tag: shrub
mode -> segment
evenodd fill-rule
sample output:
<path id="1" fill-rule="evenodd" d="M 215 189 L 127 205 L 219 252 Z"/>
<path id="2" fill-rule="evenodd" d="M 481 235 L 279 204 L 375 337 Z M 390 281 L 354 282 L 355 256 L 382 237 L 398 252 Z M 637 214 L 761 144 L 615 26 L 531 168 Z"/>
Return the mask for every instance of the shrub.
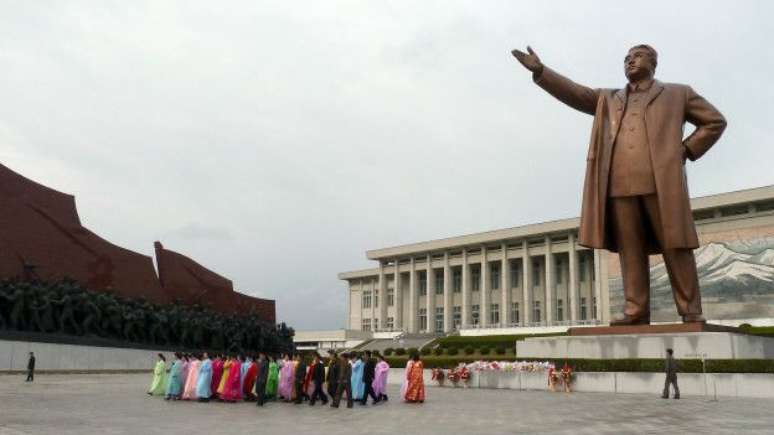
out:
<path id="1" fill-rule="evenodd" d="M 433 350 L 428 347 L 425 347 L 421 349 L 421 355 L 430 355 L 432 351 Z"/>
<path id="2" fill-rule="evenodd" d="M 433 349 L 433 354 L 437 356 L 439 356 L 443 354 L 444 352 L 444 348 L 440 347 L 436 347 L 438 348 Z"/>
<path id="3" fill-rule="evenodd" d="M 506 352 L 506 348 L 501 346 L 499 346 L 495 348 L 495 353 L 498 355 L 504 355 Z"/>
<path id="4" fill-rule="evenodd" d="M 466 346 L 464 349 L 464 353 L 467 355 L 471 355 L 475 352 L 475 348 L 471 346 Z"/>
<path id="5" fill-rule="evenodd" d="M 404 348 L 398 348 L 396 349 L 395 350 L 395 355 L 402 356 L 406 354 L 406 349 Z"/>
<path id="6" fill-rule="evenodd" d="M 409 348 L 408 348 L 407 352 L 410 356 L 415 354 L 419 354 L 419 350 L 417 348 L 413 347 Z"/>
<path id="7" fill-rule="evenodd" d="M 394 353 L 394 349 L 392 348 L 386 348 L 385 350 L 384 348 L 383 354 L 386 356 L 390 356 Z"/>
<path id="8" fill-rule="evenodd" d="M 457 355 L 459 351 L 457 347 L 451 347 L 446 350 L 447 355 L 451 355 L 452 356 Z"/>
<path id="9" fill-rule="evenodd" d="M 485 346 L 479 348 L 479 353 L 482 355 L 489 355 L 490 351 L 490 348 Z"/>

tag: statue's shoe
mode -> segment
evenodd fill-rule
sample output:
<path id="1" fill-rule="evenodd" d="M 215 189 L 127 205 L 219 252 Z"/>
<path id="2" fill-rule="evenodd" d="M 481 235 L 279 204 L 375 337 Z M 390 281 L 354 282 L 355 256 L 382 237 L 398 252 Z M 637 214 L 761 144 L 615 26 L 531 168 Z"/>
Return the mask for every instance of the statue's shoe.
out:
<path id="1" fill-rule="evenodd" d="M 644 315 L 638 316 L 636 317 L 628 315 L 624 315 L 623 318 L 615 319 L 610 322 L 610 326 L 618 326 L 641 325 L 646 325 L 650 324 L 650 317 L 648 313 Z"/>
<path id="2" fill-rule="evenodd" d="M 706 319 L 700 314 L 691 314 L 683 316 L 683 323 L 706 323 Z"/>

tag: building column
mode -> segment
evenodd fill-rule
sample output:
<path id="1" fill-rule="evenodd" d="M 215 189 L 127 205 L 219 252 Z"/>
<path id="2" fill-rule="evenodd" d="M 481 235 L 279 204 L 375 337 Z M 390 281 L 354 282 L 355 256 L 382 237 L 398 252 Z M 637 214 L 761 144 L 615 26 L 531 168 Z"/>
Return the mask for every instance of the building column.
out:
<path id="1" fill-rule="evenodd" d="M 380 259 L 379 266 L 379 291 L 379 321 L 378 330 L 386 330 L 387 305 L 387 286 L 385 273 L 384 268 L 384 262 Z"/>
<path id="2" fill-rule="evenodd" d="M 510 271 L 509 262 L 507 256 L 507 244 L 504 242 L 501 246 L 502 257 L 501 264 L 501 284 L 500 323 L 503 325 L 508 325 L 512 322 L 511 317 L 511 300 Z"/>
<path id="3" fill-rule="evenodd" d="M 395 267 L 394 280 L 394 313 L 395 311 L 394 320 L 394 329 L 399 330 L 404 330 L 403 319 L 403 300 L 401 276 L 402 276 L 399 269 L 399 258 L 394 260 Z"/>
<path id="4" fill-rule="evenodd" d="M 461 322 L 463 328 L 471 324 L 470 307 L 471 303 L 470 284 L 470 279 L 468 261 L 467 250 L 463 248 L 462 253 L 461 289 L 462 293 L 462 303 L 461 312 L 462 318 Z"/>
<path id="5" fill-rule="evenodd" d="M 546 302 L 545 306 L 546 322 L 549 326 L 553 324 L 555 318 L 554 305 L 554 294 L 555 290 L 554 285 L 554 264 L 552 250 L 551 240 L 550 236 L 545 236 L 545 298 Z"/>
<path id="6" fill-rule="evenodd" d="M 602 312 L 602 298 L 601 291 L 602 293 L 601 278 L 601 257 L 599 249 L 594 249 L 593 264 L 593 274 L 594 296 L 594 309 L 596 313 L 595 320 L 602 320 L 603 317 Z"/>
<path id="7" fill-rule="evenodd" d="M 449 260 L 449 254 L 448 251 L 444 253 L 444 266 L 443 297 L 443 316 L 444 332 L 448 333 L 453 330 L 452 313 L 452 301 L 451 299 L 452 295 L 450 281 L 450 276 L 451 274 Z"/>
<path id="8" fill-rule="evenodd" d="M 522 283 L 523 291 L 523 320 L 524 326 L 528 326 L 532 319 L 533 310 L 532 285 L 531 275 L 532 269 L 531 258 L 530 260 L 528 241 L 524 240 L 522 243 L 522 259 L 523 285 Z"/>
<path id="9" fill-rule="evenodd" d="M 410 260 L 409 283 L 409 292 L 408 329 L 410 333 L 417 333 L 418 329 L 417 321 L 418 317 L 418 313 L 416 283 L 416 269 L 414 256 Z"/>
<path id="10" fill-rule="evenodd" d="M 433 333 L 435 332 L 435 315 L 434 311 L 435 305 L 434 271 L 432 267 L 432 255 L 428 254 L 427 259 L 426 286 L 427 284 L 426 310 L 427 328 L 426 332 Z"/>
<path id="11" fill-rule="evenodd" d="M 577 267 L 578 260 L 576 246 L 575 235 L 571 232 L 568 237 L 568 248 L 569 270 L 569 280 L 568 287 L 569 301 L 570 319 L 572 323 L 577 322 L 579 309 L 578 304 L 578 297 L 579 291 Z"/>
<path id="12" fill-rule="evenodd" d="M 369 285 L 371 296 L 370 312 L 371 326 L 371 331 L 375 331 L 377 327 L 375 320 L 375 304 L 376 300 L 375 296 L 376 290 L 376 281 L 372 278 L 370 278 L 370 285 Z"/>
<path id="13" fill-rule="evenodd" d="M 489 311 L 490 297 L 489 274 L 489 267 L 487 257 L 487 250 L 486 246 L 481 246 L 481 271 L 480 275 L 482 280 L 480 288 L 480 308 L 479 312 L 480 320 L 480 325 L 483 327 L 489 325 Z"/>

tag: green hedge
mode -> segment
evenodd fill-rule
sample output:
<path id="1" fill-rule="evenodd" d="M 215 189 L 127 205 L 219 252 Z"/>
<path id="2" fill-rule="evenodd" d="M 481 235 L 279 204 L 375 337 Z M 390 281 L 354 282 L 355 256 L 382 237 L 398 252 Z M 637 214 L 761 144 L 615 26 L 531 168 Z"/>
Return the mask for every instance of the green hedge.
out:
<path id="1" fill-rule="evenodd" d="M 582 372 L 654 372 L 659 373 L 664 371 L 664 359 L 657 359 L 555 359 L 551 361 L 560 368 L 566 361 L 575 371 Z M 706 368 L 708 373 L 774 373 L 774 359 L 740 359 L 738 360 L 706 360 Z M 469 363 L 480 360 L 492 361 L 507 360 L 500 356 L 469 357 L 463 356 L 429 356 L 421 358 L 426 368 L 454 368 L 461 362 Z M 702 373 L 702 367 L 701 360 L 692 359 L 678 360 L 679 372 L 686 373 Z M 407 358 L 386 358 L 391 367 L 396 368 L 406 367 Z M 518 359 L 522 361 L 546 361 L 546 359 Z"/>

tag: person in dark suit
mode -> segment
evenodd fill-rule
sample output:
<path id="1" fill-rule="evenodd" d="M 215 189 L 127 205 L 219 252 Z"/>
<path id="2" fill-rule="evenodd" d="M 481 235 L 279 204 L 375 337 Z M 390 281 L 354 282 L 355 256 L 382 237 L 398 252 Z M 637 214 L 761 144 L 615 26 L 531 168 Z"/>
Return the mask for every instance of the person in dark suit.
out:
<path id="1" fill-rule="evenodd" d="M 33 352 L 30 352 L 29 355 L 28 363 L 27 367 L 28 373 L 27 377 L 26 382 L 33 382 L 34 378 L 34 373 L 36 360 Z"/>
<path id="2" fill-rule="evenodd" d="M 668 348 L 665 363 L 665 371 L 666 375 L 664 389 L 662 394 L 662 398 L 667 399 L 669 398 L 669 386 L 672 385 L 674 390 L 674 399 L 680 399 L 680 393 L 677 381 L 677 369 L 678 371 L 677 361 L 673 357 L 673 349 Z"/>
<path id="3" fill-rule="evenodd" d="M 349 361 L 350 355 L 344 352 L 337 362 L 337 381 L 336 394 L 332 402 L 331 407 L 338 408 L 343 394 L 347 393 L 347 408 L 353 408 L 353 399 L 351 385 L 352 368 Z"/>
<path id="4" fill-rule="evenodd" d="M 303 387 L 306 374 L 307 370 L 307 366 L 301 354 L 296 354 L 298 364 L 296 368 L 294 382 L 295 386 L 296 396 L 295 404 L 301 404 L 304 399 L 309 399 Z"/>
<path id="5" fill-rule="evenodd" d="M 372 356 L 372 352 L 367 350 L 365 353 L 365 361 L 363 375 L 363 380 L 365 387 L 361 405 L 366 405 L 369 395 L 372 399 L 373 403 L 378 403 L 381 399 L 375 395 L 372 385 L 375 375 L 375 367 L 376 363 Z"/>
<path id="6" fill-rule="evenodd" d="M 255 387 L 255 393 L 257 397 L 257 401 L 256 406 L 263 406 L 265 401 L 265 392 L 268 376 L 269 362 L 264 352 L 260 352 L 257 362 L 257 373 Z"/>
<path id="7" fill-rule="evenodd" d="M 326 380 L 328 389 L 328 393 L 331 397 L 332 400 L 335 397 L 336 393 L 338 378 L 338 357 L 337 353 L 331 350 L 329 353 L 329 357 L 330 359 L 326 376 Z"/>
<path id="8" fill-rule="evenodd" d="M 322 401 L 323 405 L 327 404 L 328 398 L 323 390 L 323 384 L 325 380 L 325 367 L 320 358 L 319 354 L 315 354 L 311 372 L 312 381 L 314 385 L 314 389 L 310 399 L 310 406 L 313 406 L 318 398 Z"/>

